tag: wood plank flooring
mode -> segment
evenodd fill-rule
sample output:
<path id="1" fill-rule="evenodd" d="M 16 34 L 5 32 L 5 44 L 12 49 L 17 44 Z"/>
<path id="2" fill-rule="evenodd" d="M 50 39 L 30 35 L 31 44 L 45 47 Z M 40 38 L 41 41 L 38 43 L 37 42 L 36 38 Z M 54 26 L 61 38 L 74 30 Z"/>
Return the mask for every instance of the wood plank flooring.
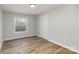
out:
<path id="1" fill-rule="evenodd" d="M 72 51 L 70 50 L 69 50 L 58 45 L 50 42 L 45 39 L 34 36 L 35 37 L 30 37 L 17 39 L 13 40 L 5 41 L 3 44 L 3 46 L 1 50 L 0 54 L 75 54 L 77 53 Z"/>

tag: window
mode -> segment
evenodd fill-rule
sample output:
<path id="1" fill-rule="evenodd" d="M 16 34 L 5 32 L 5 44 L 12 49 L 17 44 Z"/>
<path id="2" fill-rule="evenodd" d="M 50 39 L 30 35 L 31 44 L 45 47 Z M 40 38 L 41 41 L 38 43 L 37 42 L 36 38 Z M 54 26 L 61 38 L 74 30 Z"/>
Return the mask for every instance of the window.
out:
<path id="1" fill-rule="evenodd" d="M 27 20 L 23 18 L 18 17 L 14 18 L 15 22 L 14 28 L 15 26 L 15 32 L 22 32 L 27 31 Z"/>

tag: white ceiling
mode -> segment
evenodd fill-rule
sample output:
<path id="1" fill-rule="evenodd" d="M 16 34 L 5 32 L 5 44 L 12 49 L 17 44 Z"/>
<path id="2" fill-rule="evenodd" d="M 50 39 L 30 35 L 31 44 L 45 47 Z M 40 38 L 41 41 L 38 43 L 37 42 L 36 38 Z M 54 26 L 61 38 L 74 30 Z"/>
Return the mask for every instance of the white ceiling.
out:
<path id="1" fill-rule="evenodd" d="M 27 14 L 31 14 L 35 15 L 43 13 L 51 10 L 52 9 L 53 9 L 59 6 L 60 5 L 48 4 L 37 4 L 36 7 L 33 8 L 26 4 L 0 4 L 0 8 L 5 11 L 14 12 L 23 13 Z"/>

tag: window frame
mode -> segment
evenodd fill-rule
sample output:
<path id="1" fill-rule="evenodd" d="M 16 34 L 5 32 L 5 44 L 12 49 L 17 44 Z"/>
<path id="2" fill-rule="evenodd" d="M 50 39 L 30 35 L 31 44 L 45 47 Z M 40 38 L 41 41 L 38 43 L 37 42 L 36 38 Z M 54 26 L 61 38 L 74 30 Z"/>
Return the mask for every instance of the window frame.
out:
<path id="1" fill-rule="evenodd" d="M 14 19 L 14 33 L 22 33 L 28 32 L 28 19 L 27 18 L 19 17 L 14 17 L 13 21 Z M 26 31 L 18 31 L 16 32 L 16 20 L 17 18 L 21 18 L 22 20 L 22 18 L 26 20 Z"/>

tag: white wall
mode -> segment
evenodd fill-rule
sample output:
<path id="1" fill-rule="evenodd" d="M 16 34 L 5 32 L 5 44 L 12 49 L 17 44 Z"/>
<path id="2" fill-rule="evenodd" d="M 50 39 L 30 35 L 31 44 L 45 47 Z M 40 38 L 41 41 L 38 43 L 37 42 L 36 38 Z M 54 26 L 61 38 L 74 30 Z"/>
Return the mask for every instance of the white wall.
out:
<path id="1" fill-rule="evenodd" d="M 0 9 L 0 50 L 2 45 L 3 41 L 2 32 L 2 11 Z"/>
<path id="2" fill-rule="evenodd" d="M 48 17 L 46 13 L 45 15 L 41 15 L 37 16 L 37 35 L 40 36 L 46 36 L 47 38 L 48 34 Z"/>
<path id="3" fill-rule="evenodd" d="M 47 13 L 43 14 L 42 13 L 39 17 L 38 15 L 38 22 L 37 20 L 38 24 L 37 28 L 38 26 L 37 30 L 38 28 L 38 31 L 39 34 L 38 35 L 48 38 L 48 40 L 57 42 L 58 43 L 71 48 L 75 49 L 79 51 L 79 5 L 64 5 L 51 11 Z"/>
<path id="4" fill-rule="evenodd" d="M 18 38 L 30 36 L 32 36 L 36 35 L 36 21 L 35 16 L 23 14 L 14 13 L 8 12 L 3 11 L 3 38 L 6 40 Z M 28 24 L 27 28 L 27 32 L 19 33 L 15 33 L 14 30 L 14 17 L 21 17 L 27 19 L 28 23 L 27 26 Z"/>

